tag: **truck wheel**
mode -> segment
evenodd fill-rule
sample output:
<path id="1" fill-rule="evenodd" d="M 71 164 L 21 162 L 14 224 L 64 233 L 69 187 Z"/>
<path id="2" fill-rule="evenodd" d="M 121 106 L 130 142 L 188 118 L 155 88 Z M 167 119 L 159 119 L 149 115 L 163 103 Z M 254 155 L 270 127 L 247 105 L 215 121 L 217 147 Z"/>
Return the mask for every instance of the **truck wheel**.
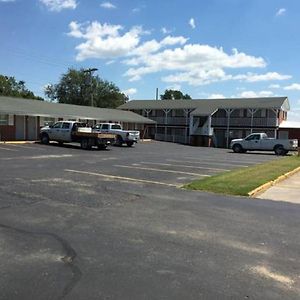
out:
<path id="1" fill-rule="evenodd" d="M 234 146 L 233 144 L 232 150 L 236 153 L 242 153 L 243 151 L 243 149 L 241 145 L 239 144 L 235 144 Z"/>
<path id="2" fill-rule="evenodd" d="M 105 150 L 107 147 L 108 146 L 104 144 L 100 144 L 97 146 L 99 150 Z"/>
<path id="3" fill-rule="evenodd" d="M 121 136 L 117 136 L 116 139 L 115 145 L 121 147 L 123 143 L 123 140 Z"/>
<path id="4" fill-rule="evenodd" d="M 134 143 L 133 141 L 127 141 L 126 143 L 128 147 L 132 147 Z"/>
<path id="5" fill-rule="evenodd" d="M 285 155 L 285 151 L 286 152 L 283 147 L 282 145 L 277 145 L 276 147 L 275 145 L 274 151 L 276 155 Z"/>
<path id="6" fill-rule="evenodd" d="M 41 143 L 44 144 L 49 144 L 49 138 L 48 134 L 42 134 L 41 139 Z"/>
<path id="7" fill-rule="evenodd" d="M 88 139 L 82 139 L 81 142 L 81 148 L 85 150 L 90 150 L 91 148 L 88 142 Z"/>

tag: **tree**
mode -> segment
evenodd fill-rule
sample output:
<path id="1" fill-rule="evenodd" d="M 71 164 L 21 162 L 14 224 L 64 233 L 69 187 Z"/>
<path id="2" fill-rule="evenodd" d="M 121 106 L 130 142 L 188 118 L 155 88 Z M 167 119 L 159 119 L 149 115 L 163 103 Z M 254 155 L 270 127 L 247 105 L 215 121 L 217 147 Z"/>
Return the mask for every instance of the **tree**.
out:
<path id="1" fill-rule="evenodd" d="M 27 89 L 25 85 L 25 81 L 17 81 L 14 77 L 10 77 L 2 75 L 0 75 L 0 95 L 5 96 L 7 96 L 16 97 L 29 99 L 44 100 L 42 97 L 36 96 L 35 96 L 33 92 Z"/>
<path id="2" fill-rule="evenodd" d="M 190 95 L 186 94 L 184 95 L 181 91 L 169 89 L 168 89 L 166 90 L 165 90 L 164 94 L 160 95 L 161 100 L 171 100 L 188 99 L 192 99 Z"/>
<path id="3" fill-rule="evenodd" d="M 87 106 L 91 106 L 93 101 L 93 106 L 109 108 L 115 108 L 125 103 L 128 99 L 114 83 L 102 79 L 98 76 L 93 76 L 93 77 L 82 69 L 78 70 L 74 69 L 69 69 L 66 73 L 62 75 L 58 84 L 53 84 L 46 87 L 45 92 L 46 96 L 50 98 L 53 101 L 57 101 L 61 103 L 80 105 Z"/>

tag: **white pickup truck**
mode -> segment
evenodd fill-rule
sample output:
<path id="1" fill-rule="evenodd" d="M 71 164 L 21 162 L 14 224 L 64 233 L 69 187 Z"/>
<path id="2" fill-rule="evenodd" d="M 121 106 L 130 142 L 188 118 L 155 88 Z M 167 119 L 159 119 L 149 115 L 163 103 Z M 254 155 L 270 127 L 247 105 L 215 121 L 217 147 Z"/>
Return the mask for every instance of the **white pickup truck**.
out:
<path id="1" fill-rule="evenodd" d="M 123 130 L 121 125 L 116 123 L 99 123 L 93 127 L 93 132 L 110 133 L 116 135 L 116 138 L 115 145 L 120 146 L 125 143 L 130 148 L 133 144 L 138 142 L 140 138 L 140 133 L 139 131 L 135 131 Z"/>
<path id="2" fill-rule="evenodd" d="M 274 151 L 276 155 L 286 155 L 290 151 L 296 151 L 298 147 L 298 139 L 280 139 L 270 138 L 264 133 L 254 133 L 249 135 L 243 139 L 235 139 L 231 141 L 230 147 L 234 152 L 239 153 L 244 153 L 247 151 Z"/>
<path id="3" fill-rule="evenodd" d="M 115 142 L 115 135 L 108 133 L 101 133 L 93 132 L 92 127 L 87 127 L 85 123 L 83 123 L 72 121 L 59 121 L 53 125 L 49 126 L 42 127 L 40 131 L 40 139 L 43 144 L 47 144 L 51 141 L 56 141 L 60 144 L 74 142 L 80 143 L 82 149 L 90 150 L 93 146 L 97 146 L 99 150 L 100 149 L 106 149 L 107 146 Z"/>

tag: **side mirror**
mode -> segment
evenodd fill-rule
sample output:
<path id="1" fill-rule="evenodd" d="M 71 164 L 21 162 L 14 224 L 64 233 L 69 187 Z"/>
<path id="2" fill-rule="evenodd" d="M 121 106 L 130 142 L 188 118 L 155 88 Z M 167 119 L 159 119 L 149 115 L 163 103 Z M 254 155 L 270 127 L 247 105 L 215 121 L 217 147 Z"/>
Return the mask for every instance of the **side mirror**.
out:
<path id="1" fill-rule="evenodd" d="M 49 124 L 49 128 L 53 128 L 53 127 L 52 123 L 50 126 Z"/>

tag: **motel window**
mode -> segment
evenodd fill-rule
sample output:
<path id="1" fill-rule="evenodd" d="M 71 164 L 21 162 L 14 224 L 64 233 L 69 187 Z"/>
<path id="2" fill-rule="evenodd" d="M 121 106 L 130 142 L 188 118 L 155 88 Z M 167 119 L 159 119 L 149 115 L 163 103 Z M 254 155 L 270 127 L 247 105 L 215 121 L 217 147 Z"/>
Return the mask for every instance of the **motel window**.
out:
<path id="1" fill-rule="evenodd" d="M 43 126 L 49 126 L 54 124 L 55 122 L 55 118 L 49 117 L 44 117 L 43 120 Z"/>
<path id="2" fill-rule="evenodd" d="M 9 115 L 5 114 L 0 114 L 0 125 L 8 125 L 9 121 Z"/>

